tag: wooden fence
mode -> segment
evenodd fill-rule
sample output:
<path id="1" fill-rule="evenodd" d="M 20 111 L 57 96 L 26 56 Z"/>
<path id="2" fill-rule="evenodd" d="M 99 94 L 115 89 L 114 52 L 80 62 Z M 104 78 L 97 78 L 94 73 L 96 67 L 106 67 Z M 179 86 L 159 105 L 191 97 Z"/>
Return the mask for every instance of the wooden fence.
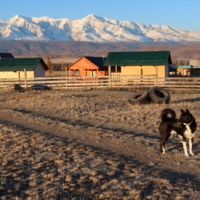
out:
<path id="1" fill-rule="evenodd" d="M 5 87 L 9 87 L 15 84 L 20 84 L 22 87 L 27 88 L 33 85 L 38 84 L 48 85 L 49 87 L 56 88 L 65 89 L 69 88 L 100 87 L 125 87 L 129 86 L 138 87 L 150 87 L 154 85 L 158 85 L 163 87 L 184 88 L 200 88 L 200 77 L 173 77 L 159 78 L 154 75 L 136 76 L 116 76 L 110 75 L 112 76 L 108 76 L 76 77 L 50 77 L 32 78 L 8 79 L 8 78 L 4 79 L 0 79 L 0 88 Z"/>

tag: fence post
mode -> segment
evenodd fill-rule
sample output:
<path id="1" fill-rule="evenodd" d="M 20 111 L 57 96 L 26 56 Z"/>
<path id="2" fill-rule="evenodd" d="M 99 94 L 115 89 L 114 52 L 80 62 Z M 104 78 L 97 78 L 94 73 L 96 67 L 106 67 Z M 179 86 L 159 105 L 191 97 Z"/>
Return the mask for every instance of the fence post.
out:
<path id="1" fill-rule="evenodd" d="M 109 82 L 109 86 L 111 86 L 111 65 L 109 65 L 108 68 L 108 72 Z"/>
<path id="2" fill-rule="evenodd" d="M 26 84 L 27 80 L 26 81 L 27 78 L 26 69 L 24 67 L 24 78 L 25 84 L 24 82 L 25 86 L 25 89 L 27 89 L 27 82 Z"/>
<path id="3" fill-rule="evenodd" d="M 68 84 L 67 77 L 68 79 L 68 75 L 67 66 L 65 70 L 66 78 L 66 89 Z"/>

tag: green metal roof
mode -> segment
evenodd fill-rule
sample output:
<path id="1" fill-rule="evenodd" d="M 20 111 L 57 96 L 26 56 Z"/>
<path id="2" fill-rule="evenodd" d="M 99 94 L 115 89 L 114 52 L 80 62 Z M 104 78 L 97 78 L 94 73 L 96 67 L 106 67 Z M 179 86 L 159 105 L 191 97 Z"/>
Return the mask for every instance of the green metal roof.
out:
<path id="1" fill-rule="evenodd" d="M 23 71 L 25 68 L 28 71 L 34 71 L 37 66 L 39 62 L 42 62 L 45 68 L 48 69 L 47 65 L 45 63 L 42 58 L 38 57 L 40 58 L 8 58 L 0 59 L 0 71 Z"/>
<path id="2" fill-rule="evenodd" d="M 136 52 L 112 52 L 108 53 L 108 55 L 106 61 L 104 65 L 107 66 L 111 65 L 112 66 L 118 65 L 119 66 L 123 66 L 142 65 L 161 65 L 172 64 L 170 53 L 169 51 L 138 51 Z"/>

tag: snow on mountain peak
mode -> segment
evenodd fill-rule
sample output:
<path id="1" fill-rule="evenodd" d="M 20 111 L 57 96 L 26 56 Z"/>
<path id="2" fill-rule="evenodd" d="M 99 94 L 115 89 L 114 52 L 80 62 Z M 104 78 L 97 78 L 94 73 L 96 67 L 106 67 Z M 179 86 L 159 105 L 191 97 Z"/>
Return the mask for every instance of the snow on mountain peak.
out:
<path id="1" fill-rule="evenodd" d="M 32 40 L 46 40 L 69 41 L 77 41 L 98 42 L 102 43 L 103 42 L 141 42 L 150 43 L 158 41 L 168 41 L 177 43 L 180 42 L 196 43 L 200 43 L 200 31 L 184 31 L 177 28 L 165 25 L 159 25 L 143 24 L 138 22 L 122 21 L 118 21 L 114 19 L 109 19 L 105 17 L 101 17 L 91 14 L 81 19 L 75 20 L 71 20 L 67 18 L 57 19 L 50 18 L 45 16 L 40 18 L 30 17 L 24 17 L 19 15 L 15 15 L 14 17 L 9 20 L 0 20 L 0 39 L 15 40 L 25 39 Z"/>
<path id="2" fill-rule="evenodd" d="M 20 18 L 22 16 L 18 15 L 16 15 L 9 20 L 15 20 Z"/>
<path id="3" fill-rule="evenodd" d="M 95 18 L 97 17 L 93 14 L 90 14 L 85 17 L 86 18 Z"/>

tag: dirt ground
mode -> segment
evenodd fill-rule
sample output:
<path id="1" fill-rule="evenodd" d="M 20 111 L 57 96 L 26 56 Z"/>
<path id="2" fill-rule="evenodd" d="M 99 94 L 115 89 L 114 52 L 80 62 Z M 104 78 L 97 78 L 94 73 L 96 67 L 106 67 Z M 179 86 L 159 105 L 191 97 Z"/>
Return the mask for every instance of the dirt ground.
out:
<path id="1" fill-rule="evenodd" d="M 171 138 L 166 146 L 167 152 L 162 156 L 159 151 L 159 140 L 158 125 L 160 121 L 160 112 L 164 107 L 169 107 L 175 110 L 179 117 L 180 109 L 188 108 L 195 117 L 198 125 L 200 120 L 200 94 L 171 94 L 171 102 L 166 105 L 151 104 L 131 106 L 127 101 L 132 92 L 112 91 L 46 91 L 38 92 L 28 91 L 21 93 L 16 93 L 5 91 L 0 93 L 0 199 L 72 199 L 81 200 L 86 199 L 90 200 L 105 199 L 121 200 L 132 199 L 200 199 L 200 136 L 198 128 L 194 144 L 194 150 L 195 156 L 188 158 L 184 156 L 182 145 L 177 137 Z"/>

